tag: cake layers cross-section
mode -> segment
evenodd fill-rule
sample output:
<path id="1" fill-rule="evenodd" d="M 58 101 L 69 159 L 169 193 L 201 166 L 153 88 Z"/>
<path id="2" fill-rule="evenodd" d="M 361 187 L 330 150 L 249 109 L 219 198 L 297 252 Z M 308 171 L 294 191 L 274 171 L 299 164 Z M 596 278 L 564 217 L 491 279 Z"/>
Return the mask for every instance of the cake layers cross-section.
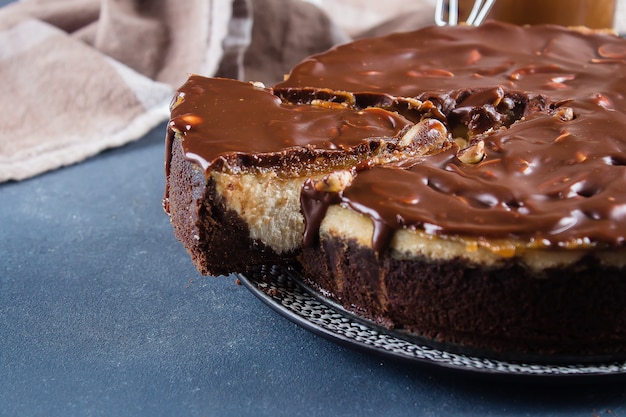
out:
<path id="1" fill-rule="evenodd" d="M 626 41 L 610 34 L 552 26 L 521 27 L 493 22 L 477 27 L 436 27 L 348 43 L 303 61 L 280 83 L 269 89 L 257 84 L 192 76 L 173 101 L 167 148 L 167 189 L 164 203 L 175 231 L 202 273 L 217 274 L 240 271 L 259 263 L 289 263 L 297 266 L 307 284 L 360 316 L 437 344 L 481 351 L 598 358 L 626 354 L 626 249 Z"/>

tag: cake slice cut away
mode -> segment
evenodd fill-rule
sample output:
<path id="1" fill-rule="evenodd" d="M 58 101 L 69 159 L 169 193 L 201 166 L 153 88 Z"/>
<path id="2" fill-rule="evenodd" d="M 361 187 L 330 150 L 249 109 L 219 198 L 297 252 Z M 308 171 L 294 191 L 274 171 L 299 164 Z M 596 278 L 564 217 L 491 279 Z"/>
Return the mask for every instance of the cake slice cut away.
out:
<path id="1" fill-rule="evenodd" d="M 180 90 L 173 102 L 168 134 L 166 169 L 167 173 L 167 187 L 164 206 L 171 219 L 177 238 L 183 242 L 199 270 L 205 274 L 222 274 L 244 270 L 255 264 L 291 259 L 300 251 L 304 230 L 304 220 L 300 208 L 300 193 L 303 183 L 310 178 L 318 179 L 334 171 L 350 171 L 360 165 L 371 165 L 394 160 L 404 156 L 433 152 L 451 145 L 446 130 L 440 122 L 428 120 L 416 124 L 397 114 L 381 108 L 354 109 L 340 104 L 318 100 L 303 104 L 286 103 L 263 86 L 230 80 L 192 76 Z"/>

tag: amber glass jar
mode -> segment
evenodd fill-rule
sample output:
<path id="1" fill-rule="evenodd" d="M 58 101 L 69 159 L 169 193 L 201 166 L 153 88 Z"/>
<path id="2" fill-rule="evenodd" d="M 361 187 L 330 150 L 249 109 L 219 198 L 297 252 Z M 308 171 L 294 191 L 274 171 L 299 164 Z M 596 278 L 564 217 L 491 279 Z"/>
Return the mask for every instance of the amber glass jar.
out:
<path id="1" fill-rule="evenodd" d="M 496 0 L 487 18 L 521 24 L 535 24 L 552 23 L 567 26 L 584 26 L 595 29 L 613 28 L 616 4 L 616 0 Z M 459 8 L 459 21 L 464 21 L 469 15 L 475 0 L 458 0 Z"/>

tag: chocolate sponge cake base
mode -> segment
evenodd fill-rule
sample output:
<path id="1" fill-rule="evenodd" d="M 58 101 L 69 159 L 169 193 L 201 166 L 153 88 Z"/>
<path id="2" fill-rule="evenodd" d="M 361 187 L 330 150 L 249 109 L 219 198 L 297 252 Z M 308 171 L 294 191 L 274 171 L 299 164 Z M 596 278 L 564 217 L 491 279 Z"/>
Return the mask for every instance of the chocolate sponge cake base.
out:
<path id="1" fill-rule="evenodd" d="M 532 358 L 536 355 L 555 358 L 584 357 L 590 360 L 605 356 L 613 359 L 622 352 L 626 339 L 626 287 L 625 272 L 622 268 L 603 266 L 589 256 L 568 267 L 547 269 L 537 276 L 513 260 L 496 267 L 481 267 L 459 258 L 447 262 L 420 258 L 399 260 L 385 253 L 378 258 L 371 249 L 362 247 L 356 241 L 323 237 L 318 248 L 305 248 L 301 257 L 304 268 L 303 274 L 306 283 L 359 316 L 365 317 L 384 327 L 405 331 L 436 344 L 445 344 L 448 349 L 457 345 L 462 353 L 487 352 L 491 355 L 517 355 L 522 358 Z"/>
<path id="2" fill-rule="evenodd" d="M 227 207 L 217 192 L 214 180 L 206 175 L 198 166 L 185 158 L 179 138 L 175 137 L 172 141 L 171 157 L 166 180 L 168 181 L 168 194 L 165 199 L 169 209 L 170 217 L 175 236 L 180 240 L 189 253 L 194 264 L 201 273 L 207 275 L 229 274 L 235 271 L 244 271 L 256 264 L 283 262 L 289 254 L 279 255 L 262 243 L 251 239 L 248 226 L 235 211 Z"/>

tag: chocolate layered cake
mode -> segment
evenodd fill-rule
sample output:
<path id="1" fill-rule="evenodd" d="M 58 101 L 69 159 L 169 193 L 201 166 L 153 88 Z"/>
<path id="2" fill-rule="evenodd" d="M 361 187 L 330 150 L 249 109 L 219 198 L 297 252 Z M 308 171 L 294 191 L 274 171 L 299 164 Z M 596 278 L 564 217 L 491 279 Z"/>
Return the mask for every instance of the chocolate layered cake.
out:
<path id="1" fill-rule="evenodd" d="M 202 273 L 215 274 L 240 271 L 259 263 L 290 263 L 299 268 L 306 284 L 361 316 L 429 342 L 483 352 L 594 357 L 626 354 L 626 41 L 610 34 L 552 26 L 521 27 L 492 22 L 479 27 L 434 27 L 349 43 L 303 61 L 280 83 L 272 87 L 192 76 L 174 100 L 168 138 L 166 207 L 177 235 Z"/>
<path id="2" fill-rule="evenodd" d="M 166 151 L 167 189 L 164 204 L 177 236 L 189 251 L 196 266 L 203 274 L 223 274 L 244 269 L 255 264 L 288 260 L 300 251 L 304 229 L 304 219 L 299 206 L 301 188 L 307 179 L 319 179 L 332 172 L 345 172 L 356 166 L 371 164 L 378 160 L 391 161 L 406 156 L 438 151 L 447 141 L 442 124 L 435 121 L 415 124 L 394 112 L 375 107 L 357 110 L 328 102 L 311 102 L 306 105 L 285 102 L 261 85 L 230 80 L 191 76 L 179 91 L 172 104 Z M 438 134 L 429 126 L 435 123 L 443 130 Z"/>

